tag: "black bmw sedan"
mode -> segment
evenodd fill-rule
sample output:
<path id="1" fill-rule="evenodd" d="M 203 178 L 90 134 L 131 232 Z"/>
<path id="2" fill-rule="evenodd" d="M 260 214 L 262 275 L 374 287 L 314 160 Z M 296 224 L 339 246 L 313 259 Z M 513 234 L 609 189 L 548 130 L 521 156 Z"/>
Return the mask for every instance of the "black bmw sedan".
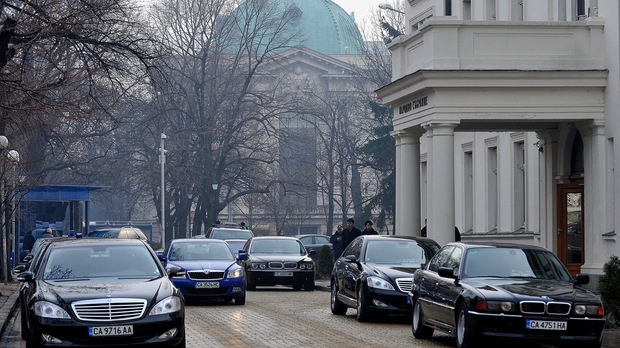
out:
<path id="1" fill-rule="evenodd" d="M 259 236 L 250 238 L 244 246 L 243 253 L 240 252 L 240 257 L 246 258 L 242 254 L 247 254 L 247 258 L 244 262 L 247 278 L 247 290 L 255 290 L 257 286 L 290 285 L 296 290 L 303 288 L 307 291 L 313 291 L 315 288 L 314 277 L 315 279 L 315 266 L 314 261 L 310 258 L 309 253 L 299 239 L 293 237 L 281 236 Z"/>
<path id="2" fill-rule="evenodd" d="M 26 334 L 27 347 L 140 346 L 185 347 L 184 310 L 184 300 L 179 290 L 175 288 L 155 254 L 145 241 L 134 239 L 106 239 L 84 238 L 49 244 L 36 267 L 23 272 L 17 276 L 18 281 L 29 283 L 29 291 L 20 293 L 20 301 L 24 307 L 25 320 L 22 329 Z"/>
<path id="3" fill-rule="evenodd" d="M 432 239 L 419 237 L 376 235 L 362 235 L 351 242 L 334 264 L 330 282 L 331 286 L 331 310 L 333 314 L 344 315 L 349 307 L 356 308 L 358 321 L 367 321 L 377 315 L 394 314 L 411 314 L 411 308 L 408 302 L 407 294 L 411 286 L 412 275 L 416 270 L 425 265 L 441 247 Z"/>
<path id="4" fill-rule="evenodd" d="M 493 346 L 518 340 L 562 346 L 568 344 L 583 347 L 601 347 L 603 329 L 605 325 L 604 310 L 601 302 L 596 295 L 579 286 L 589 282 L 589 275 L 579 275 L 573 278 L 557 257 L 551 252 L 541 247 L 509 244 L 477 244 L 449 243 L 423 268 L 414 274 L 410 296 L 413 310 L 412 321 L 412 333 L 417 338 L 430 338 L 435 329 L 455 336 L 457 348 L 489 346 L 489 342 L 496 341 Z"/>

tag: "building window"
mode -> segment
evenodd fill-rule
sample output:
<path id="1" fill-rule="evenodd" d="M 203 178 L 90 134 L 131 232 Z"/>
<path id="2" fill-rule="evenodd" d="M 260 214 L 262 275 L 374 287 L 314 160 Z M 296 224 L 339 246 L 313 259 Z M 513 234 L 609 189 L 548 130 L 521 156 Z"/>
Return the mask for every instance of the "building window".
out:
<path id="1" fill-rule="evenodd" d="M 525 192 L 526 184 L 526 172 L 525 151 L 524 142 L 514 142 L 514 179 L 513 183 L 514 197 L 514 214 L 515 228 L 518 229 L 525 228 L 525 214 L 526 190 Z"/>
<path id="2" fill-rule="evenodd" d="M 487 176 L 487 214 L 488 231 L 496 230 L 498 226 L 498 205 L 499 201 L 498 197 L 499 193 L 498 184 L 498 173 L 497 150 L 497 146 L 488 147 L 487 162 L 487 169 L 488 167 Z"/>
<path id="3" fill-rule="evenodd" d="M 450 0 L 445 0 L 445 16 L 452 16 L 452 1 Z"/>
<path id="4" fill-rule="evenodd" d="M 474 169 L 473 160 L 473 154 L 471 150 L 466 149 L 464 153 L 463 165 L 464 201 L 463 210 L 464 208 L 463 217 L 463 232 L 473 231 L 474 202 L 474 182 L 473 177 L 474 179 L 473 167 Z"/>
<path id="5" fill-rule="evenodd" d="M 585 20 L 587 16 L 586 11 L 585 0 L 577 0 L 576 3 L 576 20 L 578 21 Z"/>

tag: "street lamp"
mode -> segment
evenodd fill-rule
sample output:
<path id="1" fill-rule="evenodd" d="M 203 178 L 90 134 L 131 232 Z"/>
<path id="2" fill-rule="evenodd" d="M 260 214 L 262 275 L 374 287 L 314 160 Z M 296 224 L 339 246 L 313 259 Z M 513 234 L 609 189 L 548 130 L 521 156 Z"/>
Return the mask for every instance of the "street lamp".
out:
<path id="1" fill-rule="evenodd" d="M 392 11 L 402 14 L 404 14 L 406 13 L 402 11 L 394 8 L 391 4 L 385 3 L 379 3 L 378 5 L 380 9 Z"/>
<path id="2" fill-rule="evenodd" d="M 189 205 L 188 220 L 188 227 L 187 238 L 190 238 L 191 236 L 191 216 L 192 204 L 192 200 L 193 196 L 192 193 L 188 193 L 187 196 L 189 201 Z"/>
<path id="3" fill-rule="evenodd" d="M 165 218 L 165 183 L 164 174 L 166 155 L 167 150 L 165 150 L 164 145 L 164 140 L 168 138 L 162 131 L 160 141 L 160 147 L 159 149 L 160 155 L 159 159 L 160 163 L 161 177 L 160 189 L 161 201 L 161 223 L 162 227 L 161 246 L 163 248 L 165 248 L 165 241 L 166 237 L 165 235 L 166 231 Z"/>

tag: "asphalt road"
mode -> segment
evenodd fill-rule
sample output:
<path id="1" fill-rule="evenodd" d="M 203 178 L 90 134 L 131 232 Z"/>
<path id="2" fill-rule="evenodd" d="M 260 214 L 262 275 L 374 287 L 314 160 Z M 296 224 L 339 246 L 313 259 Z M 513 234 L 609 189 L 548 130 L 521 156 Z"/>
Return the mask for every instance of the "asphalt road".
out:
<path id="1" fill-rule="evenodd" d="M 329 291 L 297 291 L 284 287 L 259 287 L 257 291 L 248 292 L 246 305 L 237 306 L 232 303 L 214 303 L 186 306 L 187 348 L 215 348 L 254 347 L 258 348 L 299 347 L 393 347 L 401 346 L 416 347 L 454 347 L 454 339 L 438 333 L 430 340 L 417 340 L 412 336 L 409 319 L 394 317 L 367 323 L 358 323 L 355 309 L 349 309 L 345 316 L 332 315 L 329 308 Z M 19 325 L 19 313 L 9 319 L 6 331 L 0 341 L 0 346 L 8 348 L 26 347 L 25 342 L 21 340 Z M 618 331 L 606 332 L 604 347 L 618 347 L 620 340 Z"/>

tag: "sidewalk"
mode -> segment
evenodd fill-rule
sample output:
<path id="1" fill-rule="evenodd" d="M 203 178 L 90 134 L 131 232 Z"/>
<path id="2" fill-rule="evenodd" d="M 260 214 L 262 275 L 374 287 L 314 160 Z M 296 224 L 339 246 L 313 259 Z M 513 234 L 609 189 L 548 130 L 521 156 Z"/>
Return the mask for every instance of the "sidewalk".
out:
<path id="1" fill-rule="evenodd" d="M 18 306 L 18 301 L 20 282 L 13 282 L 6 284 L 0 283 L 0 321 L 1 325 L 0 332 L 0 336 L 3 335 L 5 330 L 8 323 L 8 319 L 13 315 L 13 311 L 17 310 Z"/>

